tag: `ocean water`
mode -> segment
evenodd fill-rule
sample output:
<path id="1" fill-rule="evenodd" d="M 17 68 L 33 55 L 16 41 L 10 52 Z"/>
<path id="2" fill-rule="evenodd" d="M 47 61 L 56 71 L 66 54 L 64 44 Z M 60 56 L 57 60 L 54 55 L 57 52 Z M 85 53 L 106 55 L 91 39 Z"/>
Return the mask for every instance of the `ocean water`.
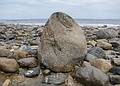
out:
<path id="1" fill-rule="evenodd" d="M 106 25 L 104 24 L 109 25 L 120 25 L 120 19 L 75 19 L 76 22 L 83 25 L 86 24 L 84 25 L 88 24 L 97 25 L 95 24 L 99 25 L 97 24 L 101 25 L 99 24 L 104 25 Z M 16 20 L 0 20 L 0 23 L 6 23 L 19 24 L 30 24 L 43 25 L 46 23 L 47 19 L 18 19 Z"/>

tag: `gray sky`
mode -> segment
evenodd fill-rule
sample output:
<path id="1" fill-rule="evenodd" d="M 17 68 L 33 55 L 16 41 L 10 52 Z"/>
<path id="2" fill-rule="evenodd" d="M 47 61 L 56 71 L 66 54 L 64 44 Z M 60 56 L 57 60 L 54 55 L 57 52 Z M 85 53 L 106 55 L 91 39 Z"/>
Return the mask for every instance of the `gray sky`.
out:
<path id="1" fill-rule="evenodd" d="M 76 18 L 85 19 L 83 18 L 88 19 L 120 19 L 120 0 L 0 0 L 0 19 L 31 19 L 48 18 L 53 12 L 60 11 L 67 13 L 73 17 Z"/>

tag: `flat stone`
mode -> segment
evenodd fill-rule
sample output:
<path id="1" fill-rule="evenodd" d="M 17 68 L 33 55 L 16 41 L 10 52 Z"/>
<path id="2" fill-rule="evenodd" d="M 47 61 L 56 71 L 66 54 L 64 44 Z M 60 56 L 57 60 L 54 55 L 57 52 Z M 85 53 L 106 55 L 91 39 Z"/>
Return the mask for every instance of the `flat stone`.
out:
<path id="1" fill-rule="evenodd" d="M 99 39 L 107 39 L 114 38 L 118 36 L 118 32 L 113 29 L 99 29 L 99 31 L 97 31 L 94 33 L 97 37 Z"/>
<path id="2" fill-rule="evenodd" d="M 32 68 L 37 66 L 37 59 L 32 57 L 28 58 L 24 58 L 20 59 L 17 61 L 21 67 L 28 67 Z"/>
<path id="3" fill-rule="evenodd" d="M 97 45 L 96 43 L 97 47 L 98 47 L 102 48 L 106 50 L 111 50 L 112 48 L 112 44 L 111 44 L 107 42 L 105 42 L 101 40 L 97 41 Z"/>
<path id="4" fill-rule="evenodd" d="M 62 73 L 55 73 L 57 74 L 52 74 L 45 77 L 43 81 L 43 83 L 51 84 L 60 85 L 58 84 L 63 84 L 65 82 L 66 76 Z"/>

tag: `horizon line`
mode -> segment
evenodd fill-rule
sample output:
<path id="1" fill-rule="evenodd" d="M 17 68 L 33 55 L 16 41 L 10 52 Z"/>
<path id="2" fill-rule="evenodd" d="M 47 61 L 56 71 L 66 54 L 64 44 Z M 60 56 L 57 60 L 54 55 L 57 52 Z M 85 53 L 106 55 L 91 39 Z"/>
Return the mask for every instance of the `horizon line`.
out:
<path id="1" fill-rule="evenodd" d="M 72 19 L 79 20 L 120 20 L 120 19 L 116 18 L 74 18 Z M 19 18 L 15 18 L 17 19 L 0 19 L 0 20 L 4 20 L 8 21 L 13 20 L 11 21 L 22 20 L 41 20 L 39 19 L 44 20 L 48 20 L 48 18 L 21 18 L 23 19 Z"/>

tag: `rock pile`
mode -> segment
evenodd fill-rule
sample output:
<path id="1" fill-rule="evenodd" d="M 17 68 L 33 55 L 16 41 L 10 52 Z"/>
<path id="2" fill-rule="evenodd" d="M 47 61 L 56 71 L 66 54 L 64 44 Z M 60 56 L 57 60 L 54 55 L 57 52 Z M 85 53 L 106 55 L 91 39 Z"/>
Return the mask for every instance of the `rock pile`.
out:
<path id="1" fill-rule="evenodd" d="M 51 15 L 47 22 L 44 26 L 34 25 L 6 24 L 0 23 L 0 86 L 119 86 L 120 82 L 120 38 L 119 40 L 120 35 L 119 26 L 113 27 L 108 27 L 107 25 L 101 26 L 81 26 L 81 27 L 77 24 L 73 18 L 64 13 L 60 12 L 56 12 Z"/>

